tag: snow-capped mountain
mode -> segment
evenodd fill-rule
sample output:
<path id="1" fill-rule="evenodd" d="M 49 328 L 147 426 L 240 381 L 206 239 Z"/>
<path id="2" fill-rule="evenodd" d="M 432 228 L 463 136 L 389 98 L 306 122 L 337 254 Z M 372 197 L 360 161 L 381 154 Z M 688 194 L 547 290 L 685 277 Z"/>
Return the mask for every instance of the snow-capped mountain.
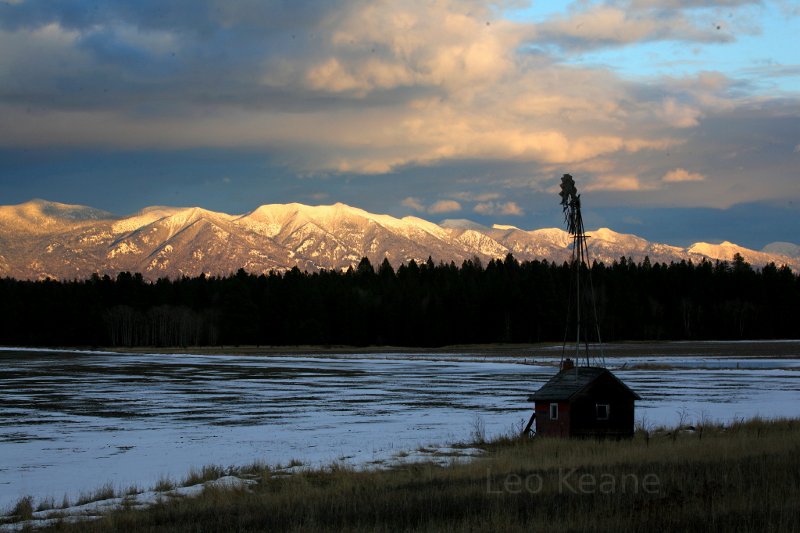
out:
<path id="1" fill-rule="evenodd" d="M 485 262 L 511 253 L 520 260 L 539 259 L 562 261 L 569 258 L 571 238 L 565 231 L 555 228 L 528 230 L 506 225 L 484 226 L 468 220 L 447 220 L 438 225 L 416 217 L 395 218 L 344 205 L 310 206 L 295 203 L 264 205 L 244 215 L 233 215 L 196 208 L 149 207 L 131 216 L 120 217 L 89 207 L 34 200 L 20 205 L 0 206 L 0 275 L 24 279 L 81 279 L 96 273 L 114 275 L 121 271 L 141 272 L 146 278 L 228 274 L 241 268 L 256 273 L 286 270 L 296 266 L 302 270 L 345 269 L 367 256 L 376 267 L 386 258 L 395 266 L 413 259 L 461 263 L 476 256 Z M 686 249 L 652 242 L 603 228 L 587 233 L 590 258 L 608 262 L 627 256 L 639 262 L 647 255 L 654 262 L 711 259 L 730 260 L 737 252 L 756 267 L 771 262 L 800 268 L 796 244 L 774 243 L 762 251 L 753 251 L 726 242 L 718 245 L 698 243 Z"/>

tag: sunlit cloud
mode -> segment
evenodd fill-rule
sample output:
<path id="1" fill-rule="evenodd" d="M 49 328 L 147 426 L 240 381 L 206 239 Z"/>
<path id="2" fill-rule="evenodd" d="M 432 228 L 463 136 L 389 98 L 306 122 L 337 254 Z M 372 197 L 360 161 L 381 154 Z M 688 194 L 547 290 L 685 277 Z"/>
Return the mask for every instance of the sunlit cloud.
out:
<path id="1" fill-rule="evenodd" d="M 524 211 L 516 202 L 510 201 L 508 202 L 482 202 L 475 205 L 473 209 L 475 212 L 484 215 L 496 215 L 494 214 L 505 215 L 520 216 L 524 215 Z"/>
<path id="2" fill-rule="evenodd" d="M 412 197 L 407 197 L 401 201 L 401 205 L 412 209 L 416 211 L 421 212 L 425 211 L 425 206 L 421 203 L 419 199 Z"/>
<path id="3" fill-rule="evenodd" d="M 459 211 L 463 208 L 460 203 L 454 200 L 438 200 L 427 207 L 420 199 L 413 197 L 407 197 L 401 201 L 401 205 L 419 212 L 423 212 L 433 214 L 438 214 Z"/>
<path id="4" fill-rule="evenodd" d="M 644 190 L 651 187 L 643 185 L 639 178 L 633 175 L 602 175 L 595 178 L 583 188 L 587 191 L 637 191 Z"/>
<path id="5" fill-rule="evenodd" d="M 675 98 L 666 98 L 662 103 L 660 108 L 657 112 L 657 116 L 667 123 L 677 128 L 689 128 L 699 125 L 699 120 L 702 116 L 702 112 L 696 107 L 678 103 Z"/>
<path id="6" fill-rule="evenodd" d="M 381 180 L 409 183 L 383 202 L 425 214 L 456 207 L 481 214 L 529 215 L 537 211 L 512 193 L 548 191 L 563 172 L 583 173 L 586 190 L 609 191 L 626 200 L 630 191 L 659 190 L 648 201 L 672 206 L 687 202 L 716 207 L 757 199 L 795 194 L 792 154 L 800 151 L 796 135 L 800 106 L 797 91 L 758 92 L 759 72 L 770 71 L 791 81 L 797 68 L 788 61 L 731 71 L 724 62 L 639 76 L 621 73 L 609 56 L 590 56 L 597 51 L 636 51 L 639 59 L 660 43 L 674 48 L 697 47 L 699 51 L 733 46 L 744 36 L 758 39 L 759 15 L 774 7 L 750 0 L 615 0 L 568 3 L 558 14 L 528 20 L 506 16 L 513 3 L 472 0 L 411 0 L 407 2 L 339 0 L 318 4 L 257 2 L 223 3 L 197 0 L 190 9 L 165 9 L 152 3 L 108 3 L 78 15 L 67 4 L 30 0 L 3 6 L 0 29 L 0 150 L 59 149 L 95 151 L 243 151 L 260 154 L 285 175 L 343 181 L 363 176 L 350 190 Z M 713 180 L 687 170 L 725 164 L 728 187 L 720 192 Z M 771 187 L 752 183 L 752 166 L 769 165 Z M 670 187 L 666 183 L 704 180 L 703 187 Z M 298 198 L 309 198 L 319 184 L 296 188 Z"/>
<path id="7" fill-rule="evenodd" d="M 676 142 L 669 126 L 688 127 L 701 115 L 687 104 L 636 102 L 627 84 L 604 71 L 561 66 L 552 60 L 532 60 L 517 50 L 535 31 L 534 26 L 497 19 L 490 4 L 442 1 L 434 4 L 379 2 L 367 4 L 345 2 L 312 22 L 315 46 L 305 39 L 290 57 L 265 53 L 267 42 L 250 36 L 241 43 L 248 52 L 239 72 L 223 63 L 201 62 L 209 44 L 193 40 L 193 35 L 144 25 L 137 33 L 128 22 L 100 31 L 94 25 L 69 30 L 69 38 L 59 45 L 81 57 L 61 61 L 72 68 L 78 63 L 74 84 L 79 86 L 78 78 L 128 79 L 132 82 L 100 89 L 97 83 L 87 83 L 76 94 L 55 93 L 35 103 L 41 108 L 32 116 L 27 109 L 5 101 L 5 122 L 16 126 L 0 136 L 0 143 L 17 146 L 32 145 L 98 146 L 127 148 L 280 147 L 286 164 L 302 172 L 381 174 L 409 165 L 426 165 L 458 159 L 516 160 L 544 163 L 572 163 L 609 155 L 661 149 Z M 39 49 L 35 41 L 53 38 L 38 35 L 51 23 L 23 36 L 29 41 L 9 52 L 26 59 L 4 79 L 24 83 L 43 74 L 31 51 Z M 656 117 L 669 127 L 657 130 L 637 126 Z M 225 12 L 230 24 L 245 24 L 241 10 Z M 159 63 L 167 52 L 181 58 L 175 65 Z M 266 54 L 247 70 L 251 54 Z M 5 36 L 15 44 L 22 37 L 16 33 Z M 98 98 L 86 98 L 89 92 L 99 92 Z M 197 80 L 206 80 L 199 91 Z"/>
<path id="8" fill-rule="evenodd" d="M 427 210 L 430 214 L 438 214 L 451 212 L 460 211 L 462 208 L 459 202 L 452 200 L 441 200 L 432 204 Z"/>
<path id="9" fill-rule="evenodd" d="M 691 182 L 704 181 L 707 177 L 699 173 L 690 172 L 682 168 L 677 168 L 666 173 L 662 179 L 665 182 Z"/>
<path id="10" fill-rule="evenodd" d="M 480 193 L 478 194 L 470 192 L 458 192 L 451 194 L 452 197 L 460 200 L 469 201 L 484 202 L 497 199 L 501 196 L 499 193 L 493 192 Z"/>

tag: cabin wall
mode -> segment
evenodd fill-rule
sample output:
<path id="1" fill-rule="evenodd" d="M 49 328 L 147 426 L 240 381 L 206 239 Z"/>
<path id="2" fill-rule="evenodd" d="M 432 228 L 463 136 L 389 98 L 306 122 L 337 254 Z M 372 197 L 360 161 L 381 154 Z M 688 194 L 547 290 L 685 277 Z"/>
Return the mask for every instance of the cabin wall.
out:
<path id="1" fill-rule="evenodd" d="M 599 379 L 580 394 L 572 398 L 570 434 L 574 436 L 629 437 L 634 434 L 634 399 L 612 379 Z M 597 404 L 609 404 L 609 415 L 607 420 L 600 420 L 597 415 Z"/>
<path id="2" fill-rule="evenodd" d="M 573 403 L 570 430 L 570 435 L 574 436 L 623 437 L 631 437 L 634 432 L 634 402 L 630 400 L 609 399 L 589 397 L 578 399 Z M 610 405 L 609 416 L 607 420 L 598 419 L 596 406 L 598 403 Z"/>
<path id="3" fill-rule="evenodd" d="M 536 435 L 555 437 L 570 437 L 570 427 L 571 409 L 570 402 L 566 401 L 556 402 L 544 401 L 540 401 L 535 403 L 536 421 Z M 559 409 L 558 420 L 550 420 L 550 403 L 558 403 Z"/>

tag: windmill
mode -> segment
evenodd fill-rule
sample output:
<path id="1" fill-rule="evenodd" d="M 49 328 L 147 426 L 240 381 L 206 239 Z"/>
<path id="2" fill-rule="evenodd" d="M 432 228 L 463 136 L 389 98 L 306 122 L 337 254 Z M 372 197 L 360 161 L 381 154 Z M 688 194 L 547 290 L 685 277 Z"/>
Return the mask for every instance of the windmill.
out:
<path id="1" fill-rule="evenodd" d="M 564 367 L 565 363 L 570 364 L 572 360 L 568 357 L 568 344 L 570 331 L 574 325 L 575 337 L 574 361 L 582 363 L 586 366 L 605 367 L 605 360 L 600 331 L 587 248 L 585 231 L 581 211 L 581 197 L 577 190 L 573 177 L 569 174 L 564 174 L 561 180 L 561 203 L 568 232 L 573 238 L 572 248 L 570 286 L 565 333 L 560 366 Z M 590 352 L 590 336 L 592 342 L 596 342 L 597 349 L 593 356 Z M 583 343 L 584 354 L 580 354 Z"/>
<path id="2" fill-rule="evenodd" d="M 571 175 L 564 174 L 561 181 L 561 203 L 568 232 L 573 238 L 569 297 L 565 333 L 559 372 L 527 399 L 534 403 L 534 410 L 522 434 L 530 436 L 533 424 L 537 423 L 535 434 L 553 437 L 631 437 L 634 432 L 634 417 L 635 401 L 642 398 L 606 368 L 598 320 L 584 227 L 581 211 L 581 199 Z M 573 346 L 569 340 L 573 325 L 575 330 L 574 359 L 567 357 Z M 590 341 L 596 344 L 596 353 L 590 354 Z"/>

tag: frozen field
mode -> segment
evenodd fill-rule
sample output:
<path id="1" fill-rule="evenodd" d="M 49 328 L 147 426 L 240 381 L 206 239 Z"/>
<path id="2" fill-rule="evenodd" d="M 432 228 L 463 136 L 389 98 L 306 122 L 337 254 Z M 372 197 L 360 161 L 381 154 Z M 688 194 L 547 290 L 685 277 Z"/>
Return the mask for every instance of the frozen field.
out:
<path id="1" fill-rule="evenodd" d="M 423 445 L 441 445 L 470 439 L 478 421 L 490 436 L 517 428 L 531 415 L 525 398 L 554 374 L 559 353 L 532 358 L 488 357 L 484 354 L 400 354 L 316 356 L 223 356 L 42 352 L 1 349 L 0 362 L 0 513 L 23 495 L 73 499 L 109 482 L 119 490 L 132 485 L 150 489 L 163 475 L 180 480 L 192 467 L 242 465 L 257 461 L 285 464 L 294 459 L 311 466 L 340 461 L 366 466 L 396 459 Z M 645 399 L 637 404 L 637 418 L 653 425 L 675 425 L 682 410 L 690 422 L 702 417 L 724 421 L 757 415 L 800 417 L 800 360 L 784 355 L 780 358 L 763 357 L 764 345 L 758 345 L 759 358 L 747 358 L 747 346 L 737 346 L 737 357 L 707 357 L 700 354 L 608 358 L 608 366 Z M 800 349 L 796 342 L 788 350 Z"/>

